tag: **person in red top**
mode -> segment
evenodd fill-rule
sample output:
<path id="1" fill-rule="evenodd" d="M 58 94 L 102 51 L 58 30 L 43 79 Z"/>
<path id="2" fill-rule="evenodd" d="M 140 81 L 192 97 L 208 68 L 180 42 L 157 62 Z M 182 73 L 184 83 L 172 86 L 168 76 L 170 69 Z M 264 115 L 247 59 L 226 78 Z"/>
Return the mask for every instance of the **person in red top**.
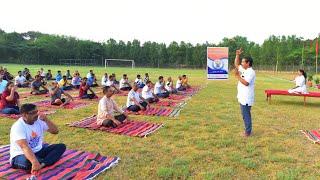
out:
<path id="1" fill-rule="evenodd" d="M 87 83 L 87 79 L 85 76 L 82 80 L 81 85 L 80 83 L 79 93 L 79 97 L 82 99 L 92 99 L 97 98 L 96 94 L 94 92 Z M 90 93 L 92 94 L 88 94 L 88 91 L 92 92 Z"/>
<path id="2" fill-rule="evenodd" d="M 19 95 L 16 91 L 16 87 L 13 82 L 8 82 L 8 83 L 4 92 L 2 93 L 0 103 L 0 113 L 7 114 L 20 114 L 19 109 L 20 104 L 19 99 Z"/>

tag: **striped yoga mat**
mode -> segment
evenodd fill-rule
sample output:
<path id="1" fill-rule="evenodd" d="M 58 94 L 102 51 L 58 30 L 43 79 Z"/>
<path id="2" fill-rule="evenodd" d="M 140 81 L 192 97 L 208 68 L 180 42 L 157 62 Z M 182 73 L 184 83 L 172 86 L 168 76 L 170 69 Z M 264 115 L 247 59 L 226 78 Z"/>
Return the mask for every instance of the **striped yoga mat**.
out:
<path id="1" fill-rule="evenodd" d="M 51 101 L 49 100 L 44 100 L 42 101 L 41 101 L 33 103 L 34 104 L 41 107 L 55 108 L 59 108 L 59 107 L 67 109 L 77 109 L 88 106 L 91 103 L 87 101 L 74 100 L 76 101 L 71 101 L 67 104 L 63 106 L 59 106 L 51 105 Z"/>
<path id="2" fill-rule="evenodd" d="M 187 98 L 187 96 L 174 94 L 171 94 L 167 99 L 180 101 L 188 99 Z"/>
<path id="3" fill-rule="evenodd" d="M 0 117 L 4 117 L 13 119 L 17 119 L 16 120 L 21 117 L 21 115 L 11 114 L 0 114 Z M 40 112 L 46 115 L 54 114 L 56 111 L 52 110 L 47 110 L 41 111 L 40 109 Z"/>
<path id="4" fill-rule="evenodd" d="M 135 112 L 131 112 L 127 110 L 126 111 L 127 113 L 136 115 L 140 115 L 155 116 L 170 116 L 170 115 L 173 111 L 173 109 L 164 107 L 152 107 L 151 105 L 151 107 L 144 111 Z"/>
<path id="5" fill-rule="evenodd" d="M 114 166 L 119 162 L 120 158 L 118 157 L 106 157 L 99 154 L 91 153 L 82 151 L 72 150 L 66 150 L 62 156 L 60 160 L 53 165 L 40 170 L 40 174 L 35 177 L 39 180 L 42 179 L 52 179 L 56 180 L 61 179 L 92 179 L 101 173 Z M 31 177 L 31 174 L 28 174 L 26 171 L 18 169 L 13 169 L 9 163 L 9 145 L 0 147 L 0 177 L 4 179 L 12 180 L 21 179 L 26 179 Z"/>
<path id="6" fill-rule="evenodd" d="M 156 124 L 147 122 L 139 121 L 129 121 L 118 126 L 119 127 L 113 128 L 109 128 L 97 125 L 96 120 L 96 115 L 94 115 L 83 119 L 79 121 L 68 124 L 71 127 L 87 128 L 93 130 L 97 130 L 104 131 L 112 133 L 130 136 L 143 137 L 145 137 L 156 131 L 164 125 L 162 124 Z"/>
<path id="7" fill-rule="evenodd" d="M 316 144 L 320 144 L 320 130 L 300 130 L 305 136 L 315 144 L 318 143 Z"/>
<path id="8" fill-rule="evenodd" d="M 159 106 L 171 107 L 175 107 L 180 103 L 168 100 L 162 100 L 162 99 L 156 103 L 150 105 Z"/>

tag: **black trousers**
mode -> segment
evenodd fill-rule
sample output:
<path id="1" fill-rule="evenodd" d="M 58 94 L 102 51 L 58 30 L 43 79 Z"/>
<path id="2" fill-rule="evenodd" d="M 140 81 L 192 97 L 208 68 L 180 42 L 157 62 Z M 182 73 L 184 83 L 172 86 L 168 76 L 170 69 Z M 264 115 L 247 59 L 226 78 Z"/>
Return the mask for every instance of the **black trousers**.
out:
<path id="1" fill-rule="evenodd" d="M 117 126 L 112 120 L 108 119 L 107 119 L 103 121 L 102 126 L 116 128 Z M 119 114 L 121 115 L 114 116 L 114 118 L 122 123 L 123 123 L 123 122 L 127 117 L 123 114 Z"/>
<path id="2" fill-rule="evenodd" d="M 127 108 L 129 111 L 136 112 L 140 111 L 142 109 L 138 106 L 136 105 L 132 105 Z M 144 107 L 145 108 L 146 108 L 148 104 L 145 102 L 141 102 L 140 105 Z"/>

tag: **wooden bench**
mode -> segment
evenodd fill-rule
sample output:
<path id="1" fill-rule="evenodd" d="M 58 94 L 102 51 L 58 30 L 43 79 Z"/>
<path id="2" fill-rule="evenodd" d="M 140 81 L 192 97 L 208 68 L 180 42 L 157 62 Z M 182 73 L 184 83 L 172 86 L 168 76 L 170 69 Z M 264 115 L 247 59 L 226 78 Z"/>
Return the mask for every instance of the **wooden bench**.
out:
<path id="1" fill-rule="evenodd" d="M 294 96 L 302 96 L 304 99 L 304 105 L 306 105 L 306 98 L 309 97 L 313 97 L 320 98 L 320 92 L 310 92 L 306 94 L 296 93 L 290 93 L 286 90 L 265 90 L 265 93 L 267 97 L 267 101 L 268 101 L 270 105 L 271 101 L 271 96 L 273 95 L 277 95 Z"/>

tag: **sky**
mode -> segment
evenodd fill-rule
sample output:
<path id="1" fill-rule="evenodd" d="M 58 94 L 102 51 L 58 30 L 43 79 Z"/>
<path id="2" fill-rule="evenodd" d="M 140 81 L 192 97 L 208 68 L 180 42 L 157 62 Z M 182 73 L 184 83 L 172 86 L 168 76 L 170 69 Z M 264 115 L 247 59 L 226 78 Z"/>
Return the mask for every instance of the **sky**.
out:
<path id="1" fill-rule="evenodd" d="M 260 44 L 271 35 L 294 35 L 308 39 L 317 37 L 320 32 L 320 0 L 314 0 L 195 0 L 80 0 L 0 0 L 0 28 L 7 32 L 17 32 L 38 31 L 43 33 L 72 36 L 77 38 L 102 42 L 112 38 L 117 40 L 130 41 L 134 39 L 138 39 L 142 42 L 149 41 L 168 43 L 175 41 L 179 42 L 182 41 L 189 42 L 193 44 L 209 42 L 212 43 L 218 43 L 225 37 L 231 38 L 237 35 L 244 36 L 249 40 Z"/>

